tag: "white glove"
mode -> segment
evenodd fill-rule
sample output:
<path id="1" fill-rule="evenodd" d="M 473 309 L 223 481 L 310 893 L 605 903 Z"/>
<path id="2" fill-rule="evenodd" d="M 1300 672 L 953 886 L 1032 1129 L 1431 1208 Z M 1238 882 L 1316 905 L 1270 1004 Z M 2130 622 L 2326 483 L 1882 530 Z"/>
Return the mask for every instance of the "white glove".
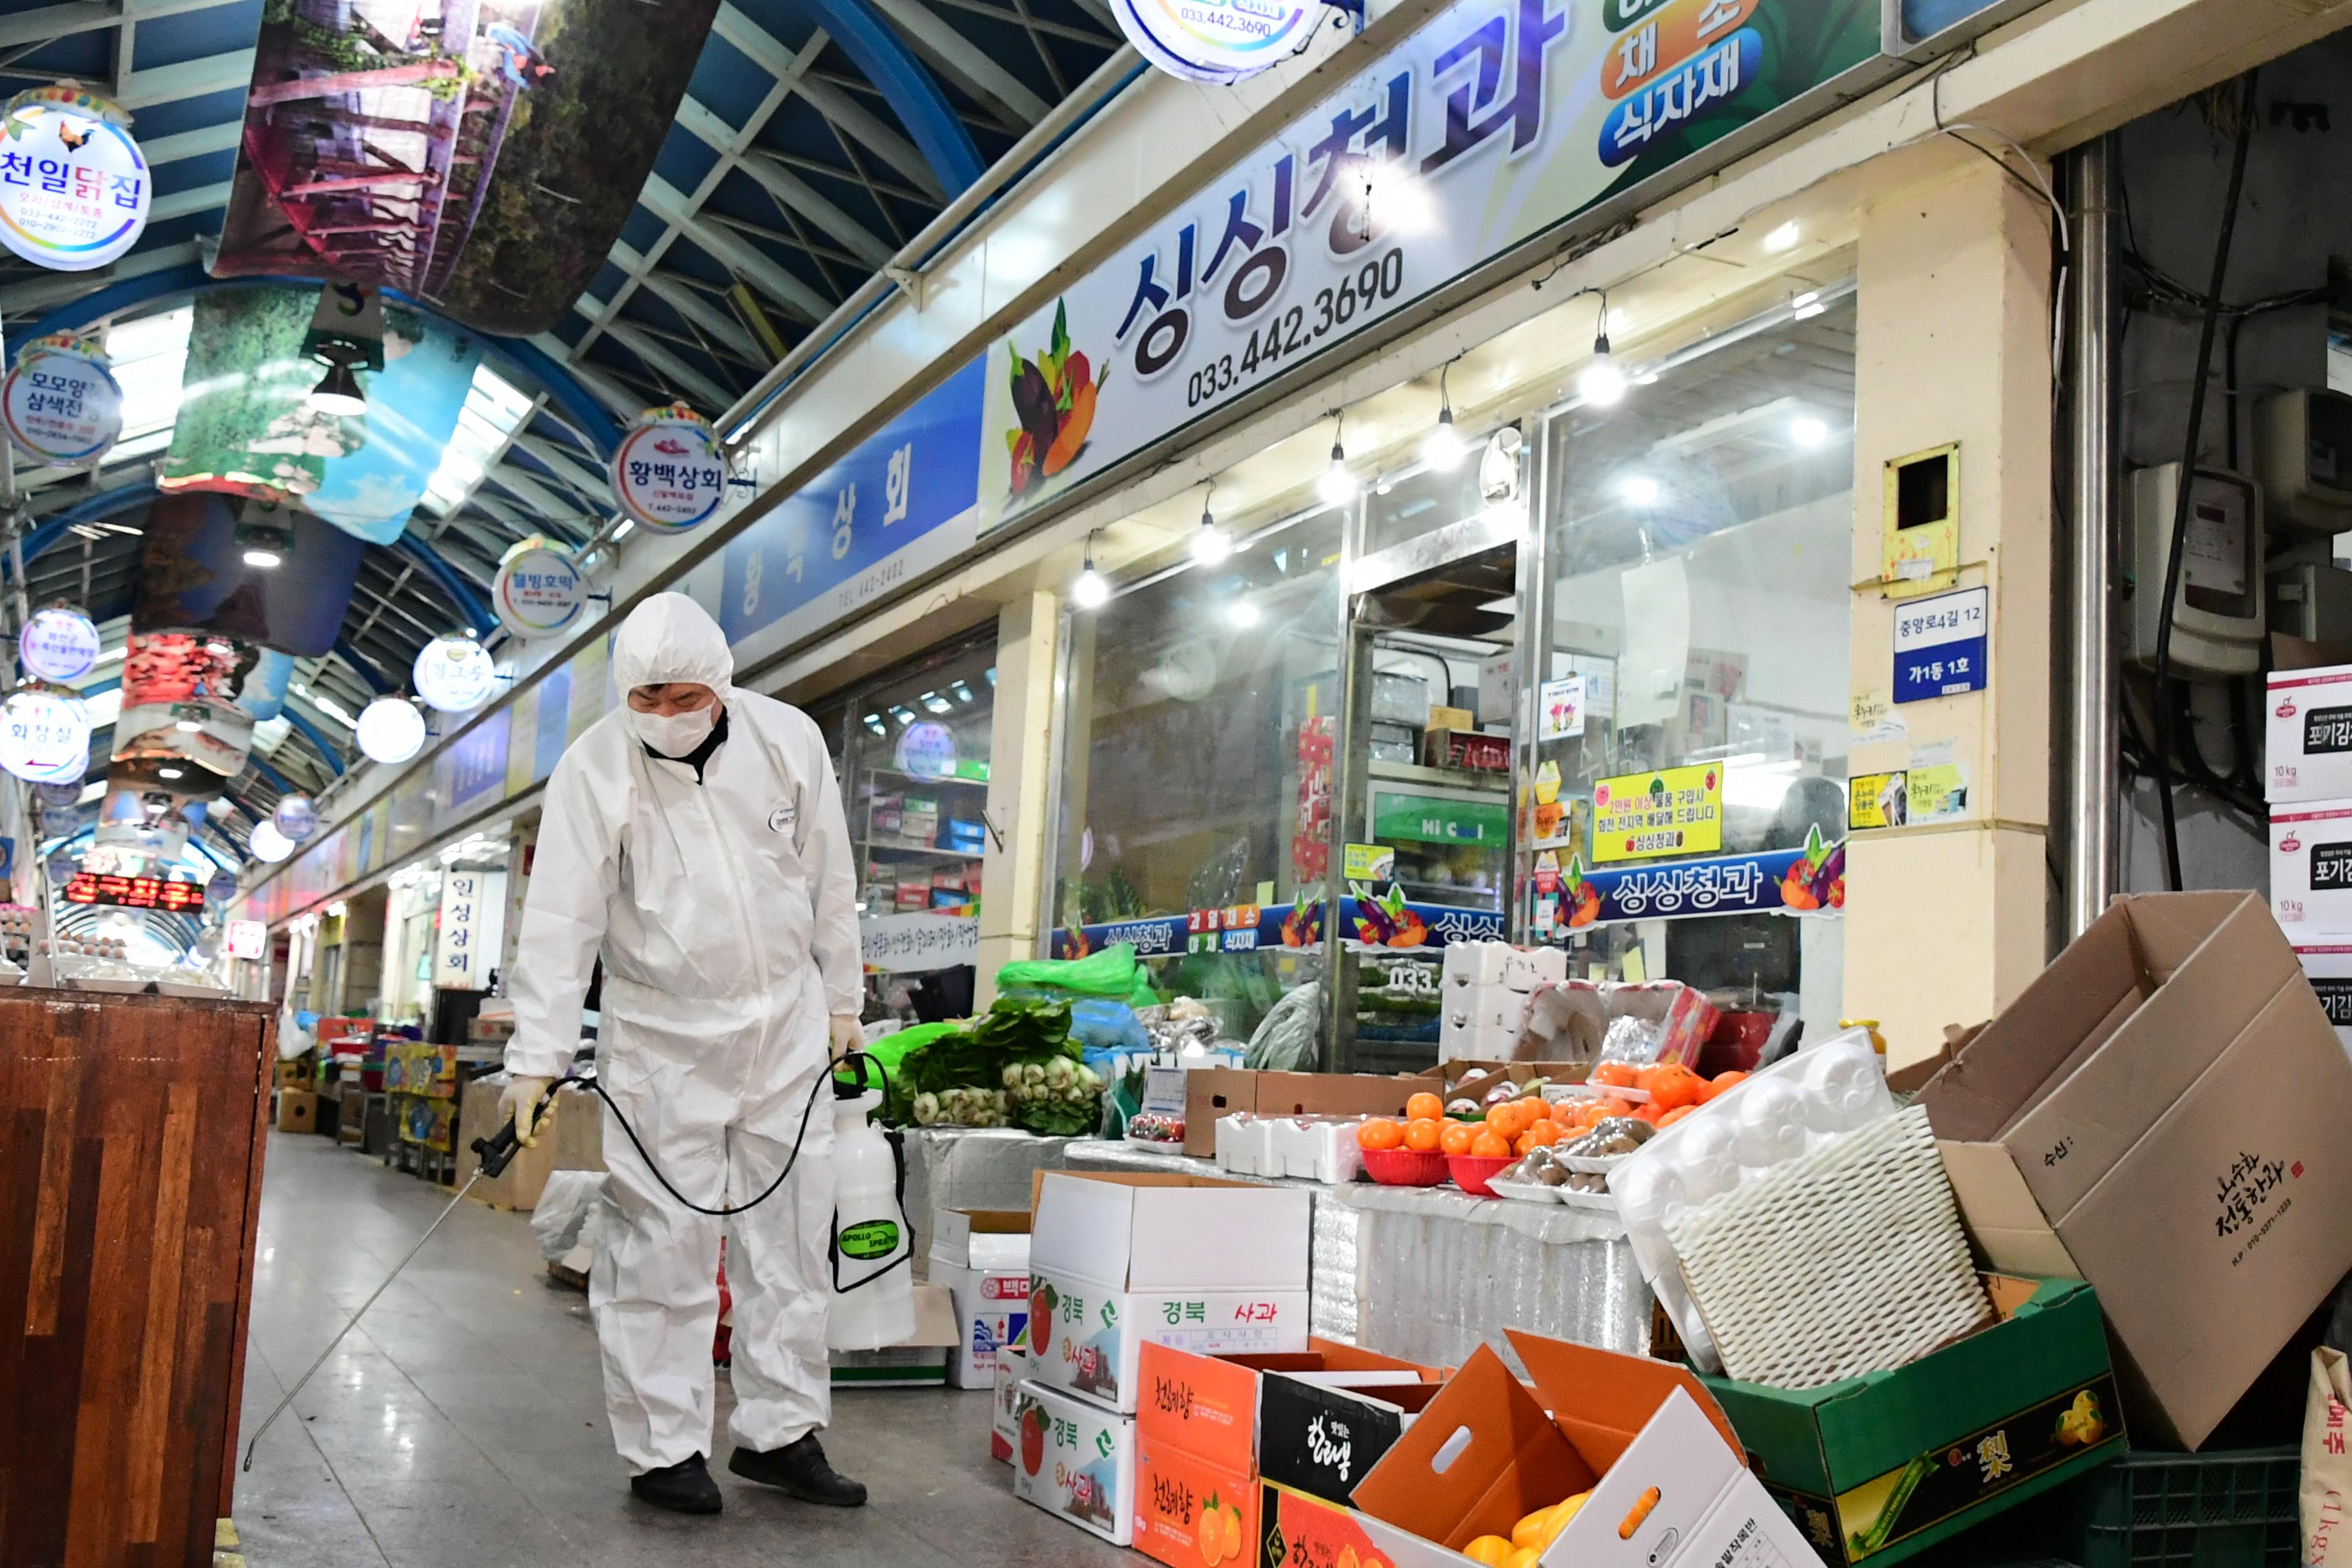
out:
<path id="1" fill-rule="evenodd" d="M 537 1137 L 551 1127 L 558 1105 L 550 1091 L 554 1080 L 550 1077 L 518 1075 L 511 1078 L 498 1104 L 498 1119 L 502 1122 L 511 1116 L 516 1125 L 519 1143 L 525 1148 L 535 1147 Z"/>
<path id="2" fill-rule="evenodd" d="M 848 1015 L 833 1015 L 830 1018 L 830 1060 L 835 1063 L 842 1061 L 849 1053 L 864 1049 L 865 1043 L 862 1026 L 856 1016 Z"/>

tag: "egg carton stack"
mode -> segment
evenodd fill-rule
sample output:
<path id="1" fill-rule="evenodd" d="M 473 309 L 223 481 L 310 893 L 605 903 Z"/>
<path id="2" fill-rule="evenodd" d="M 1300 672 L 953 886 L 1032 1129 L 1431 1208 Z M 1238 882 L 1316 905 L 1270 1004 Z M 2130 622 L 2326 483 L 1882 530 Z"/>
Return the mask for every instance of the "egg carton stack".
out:
<path id="1" fill-rule="evenodd" d="M 1867 1031 L 1854 1028 L 1775 1064 L 1655 1135 L 1609 1173 L 1609 1184 L 1643 1273 L 1701 1369 L 1781 1387 L 1809 1387 L 1852 1373 L 1894 1367 L 1983 1323 L 1992 1309 L 1974 1269 L 1954 1199 L 1921 1113 L 1898 1114 Z"/>
<path id="2" fill-rule="evenodd" d="M 1454 942 L 1445 946 L 1442 973 L 1443 1000 L 1440 1044 L 1441 1059 L 1497 1061 L 1514 1059 L 1535 993 L 1566 979 L 1566 952 L 1547 946 L 1525 950 L 1502 942 Z"/>

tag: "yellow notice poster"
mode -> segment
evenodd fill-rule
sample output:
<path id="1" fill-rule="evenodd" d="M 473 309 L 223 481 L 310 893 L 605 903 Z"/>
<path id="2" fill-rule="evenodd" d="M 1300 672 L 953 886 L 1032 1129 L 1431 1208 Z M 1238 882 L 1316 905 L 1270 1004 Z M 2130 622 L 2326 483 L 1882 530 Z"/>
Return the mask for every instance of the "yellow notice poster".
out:
<path id="1" fill-rule="evenodd" d="M 1592 799 L 1591 846 L 1596 864 L 1655 857 L 1717 853 L 1721 847 L 1721 765 L 1708 763 L 1602 779 L 1596 783 Z"/>

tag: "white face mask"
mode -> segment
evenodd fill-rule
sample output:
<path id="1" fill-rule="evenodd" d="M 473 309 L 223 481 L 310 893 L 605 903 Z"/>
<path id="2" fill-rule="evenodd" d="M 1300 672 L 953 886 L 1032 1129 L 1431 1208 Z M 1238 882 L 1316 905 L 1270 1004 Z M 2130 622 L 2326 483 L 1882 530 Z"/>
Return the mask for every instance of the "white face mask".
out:
<path id="1" fill-rule="evenodd" d="M 677 760 L 690 755 L 713 731 L 720 707 L 714 701 L 698 709 L 667 716 L 629 710 L 629 717 L 633 729 L 641 741 L 657 753 Z"/>

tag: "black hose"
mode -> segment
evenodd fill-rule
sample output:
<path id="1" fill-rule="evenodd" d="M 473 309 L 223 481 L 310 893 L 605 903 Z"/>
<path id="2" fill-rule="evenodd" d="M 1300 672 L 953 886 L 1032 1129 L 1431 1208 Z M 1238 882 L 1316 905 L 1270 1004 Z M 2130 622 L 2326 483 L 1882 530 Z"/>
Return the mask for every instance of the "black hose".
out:
<path id="1" fill-rule="evenodd" d="M 2154 757 L 2168 888 L 2178 892 L 2183 886 L 2171 756 L 2175 740 L 2171 701 L 2171 641 L 2185 548 L 2185 538 L 2197 475 L 2201 427 L 2224 286 L 2254 122 L 2259 67 L 2242 77 L 2240 119 L 2222 218 L 2216 243 L 2210 282 L 2204 300 L 2198 351 L 2162 589 L 2155 655 L 2157 744 Z"/>
<path id="2" fill-rule="evenodd" d="M 850 1052 L 838 1061 L 829 1062 L 814 1083 L 790 1151 L 781 1169 L 769 1186 L 746 1203 L 730 1206 L 710 1207 L 698 1205 L 678 1191 L 658 1166 L 621 1110 L 596 1077 L 573 1075 L 551 1087 L 551 1094 L 564 1082 L 582 1083 L 593 1089 L 610 1110 L 643 1163 L 670 1197 L 695 1213 L 714 1217 L 727 1217 L 748 1211 L 767 1201 L 782 1187 L 796 1164 L 814 1109 L 825 1089 L 833 1084 L 835 1069 L 849 1059 L 859 1058 L 870 1062 L 883 1077 L 886 1104 L 888 1097 L 887 1069 L 879 1059 L 863 1052 Z"/>

